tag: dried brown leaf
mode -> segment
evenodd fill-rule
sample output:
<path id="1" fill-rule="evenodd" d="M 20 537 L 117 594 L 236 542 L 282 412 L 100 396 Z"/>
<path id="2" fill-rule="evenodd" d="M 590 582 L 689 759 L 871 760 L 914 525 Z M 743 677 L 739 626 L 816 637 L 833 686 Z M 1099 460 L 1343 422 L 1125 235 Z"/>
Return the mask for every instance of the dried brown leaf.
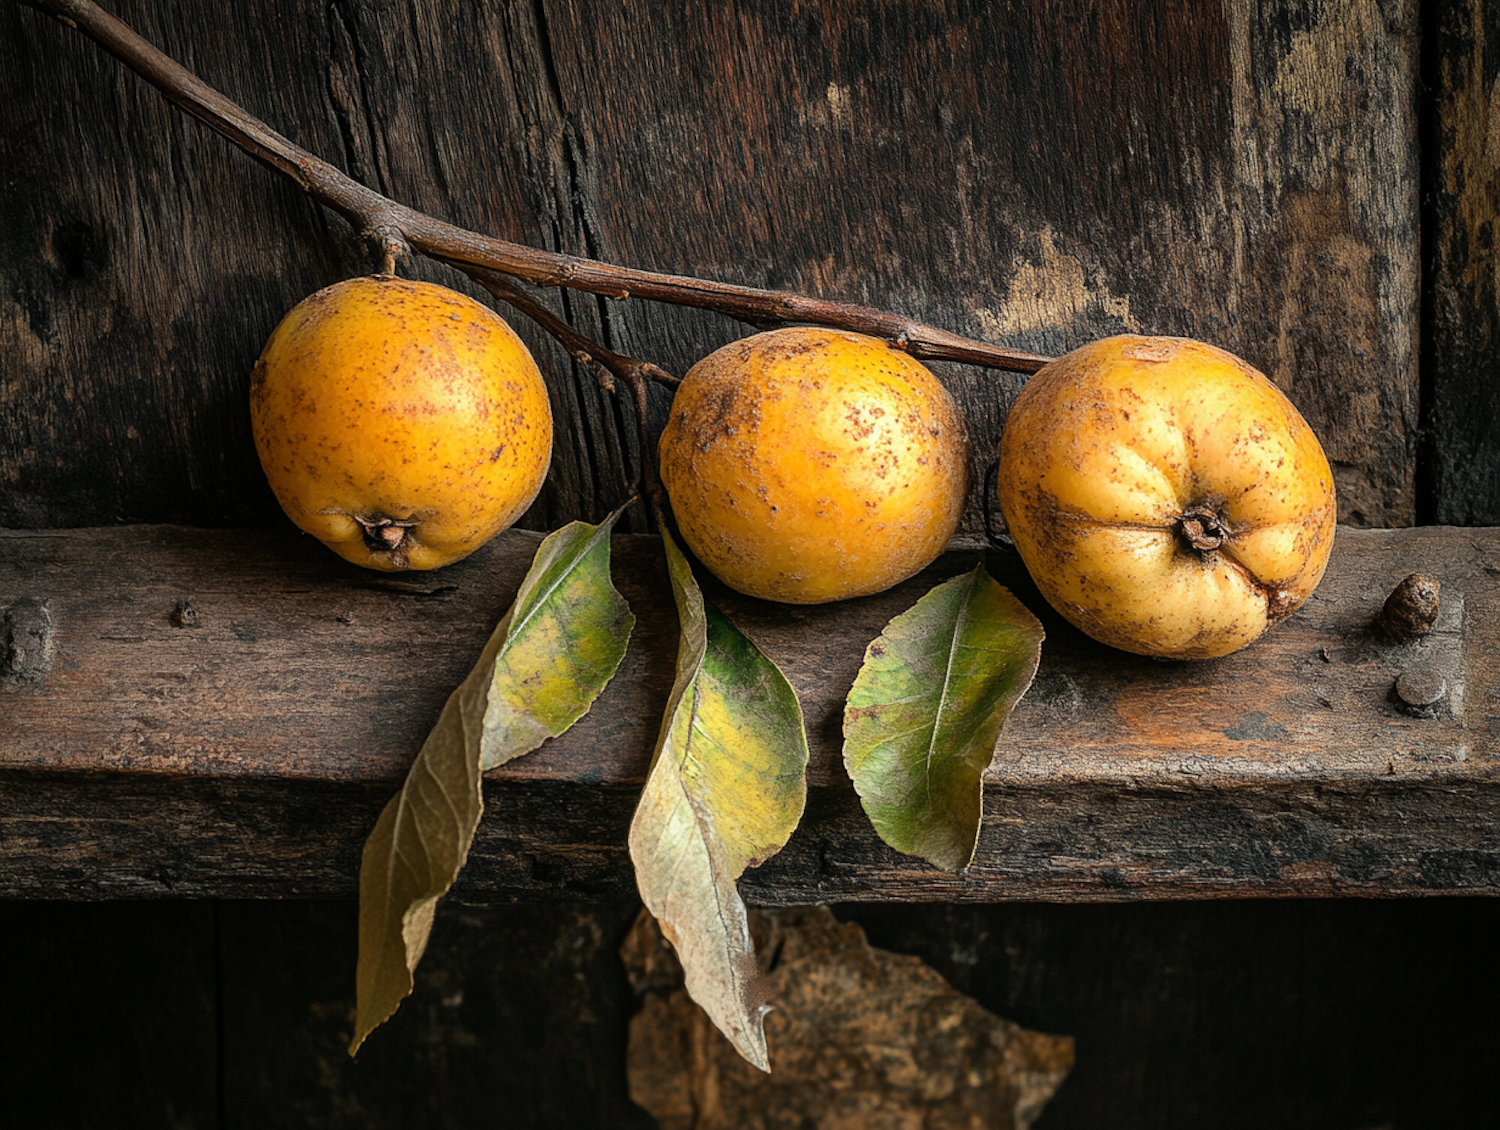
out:
<path id="1" fill-rule="evenodd" d="M 631 1098 L 657 1118 L 662 1130 L 721 1130 L 789 1126 L 836 1130 L 880 1130 L 899 1127 L 1030 1127 L 1073 1066 L 1073 1039 L 1029 1031 L 986 1011 L 918 959 L 869 947 L 859 926 L 839 923 L 826 907 L 750 912 L 757 950 L 776 959 L 765 977 L 773 1009 L 765 1020 L 766 1039 L 777 1060 L 772 1076 L 751 1069 L 685 994 L 666 979 L 673 958 L 649 916 L 643 914 L 622 950 L 633 983 L 646 1000 L 631 1024 L 627 1063 Z"/>

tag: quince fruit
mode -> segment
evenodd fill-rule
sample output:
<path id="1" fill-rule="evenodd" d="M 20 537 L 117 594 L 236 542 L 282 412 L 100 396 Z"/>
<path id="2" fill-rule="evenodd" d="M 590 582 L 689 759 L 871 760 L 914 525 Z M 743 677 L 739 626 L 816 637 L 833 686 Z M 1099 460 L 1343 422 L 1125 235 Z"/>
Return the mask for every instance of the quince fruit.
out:
<path id="1" fill-rule="evenodd" d="M 939 555 L 957 528 L 968 490 L 969 445 L 962 415 L 946 389 L 921 363 L 878 338 L 815 327 L 795 327 L 754 335 L 724 347 L 695 364 L 677 390 L 659 448 L 662 481 L 683 539 L 706 567 L 729 586 L 748 595 L 789 603 L 819 603 L 880 592 L 919 571 Z"/>
<path id="2" fill-rule="evenodd" d="M 551 459 L 552 417 L 546 386 L 528 350 L 504 320 L 483 305 L 445 287 L 383 275 L 352 279 L 327 287 L 299 303 L 275 329 L 255 366 L 250 393 L 252 424 L 258 455 L 276 498 L 294 522 L 352 563 L 384 571 L 432 569 L 459 560 L 513 523 L 530 505 L 544 482 Z"/>
<path id="3" fill-rule="evenodd" d="M 1017 398 L 1002 436 L 998 481 L 999 501 L 1017 550 L 1046 600 L 1068 620 L 1095 639 L 1129 652 L 1167 658 L 1215 658 L 1244 647 L 1305 602 L 1323 575 L 1334 542 L 1336 510 L 1332 472 L 1317 437 L 1273 382 L 1241 360 L 1207 344 L 1180 338 L 1117 336 L 1085 346 L 1039 369 Z"/>

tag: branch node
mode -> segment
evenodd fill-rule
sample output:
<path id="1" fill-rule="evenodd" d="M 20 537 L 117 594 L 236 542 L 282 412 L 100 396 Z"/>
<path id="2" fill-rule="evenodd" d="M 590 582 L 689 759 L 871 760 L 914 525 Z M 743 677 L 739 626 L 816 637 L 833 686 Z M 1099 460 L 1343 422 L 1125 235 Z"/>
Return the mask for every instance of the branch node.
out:
<path id="1" fill-rule="evenodd" d="M 668 372 L 656 365 L 648 362 L 643 364 L 642 371 L 645 376 L 656 383 L 672 388 L 676 388 L 682 383 L 681 379 Z"/>

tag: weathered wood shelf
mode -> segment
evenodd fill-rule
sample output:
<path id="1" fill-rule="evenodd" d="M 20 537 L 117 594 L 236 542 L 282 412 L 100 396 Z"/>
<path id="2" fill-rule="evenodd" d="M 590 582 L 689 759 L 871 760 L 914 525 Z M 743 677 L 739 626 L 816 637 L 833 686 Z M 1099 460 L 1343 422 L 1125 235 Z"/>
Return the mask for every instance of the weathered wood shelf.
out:
<path id="1" fill-rule="evenodd" d="M 1194 664 L 1145 662 L 1094 644 L 1048 613 L 1011 554 L 989 551 L 989 568 L 1042 615 L 1049 633 L 1037 682 L 1008 726 L 987 780 L 986 823 L 976 864 L 962 877 L 939 872 L 885 848 L 866 823 L 839 760 L 841 705 L 869 639 L 934 581 L 970 566 L 978 550 L 950 552 L 924 575 L 882 596 L 819 608 L 778 607 L 715 591 L 724 609 L 784 668 L 804 700 L 812 749 L 808 815 L 786 851 L 742 881 L 748 901 L 769 904 L 858 899 L 928 901 L 1500 893 L 1500 656 L 1500 529 L 1426 528 L 1378 531 L 1342 529 L 1328 576 L 1308 606 L 1253 647 L 1223 660 Z M 0 895 L 37 898 L 353 896 L 362 842 L 452 688 L 464 675 L 519 584 L 539 535 L 512 531 L 461 564 L 435 574 L 388 576 L 360 571 L 293 533 L 158 527 L 0 531 Z M 570 732 L 486 780 L 486 818 L 454 897 L 476 900 L 617 897 L 633 890 L 625 835 L 671 681 L 676 627 L 655 538 L 623 535 L 615 541 L 616 579 L 639 618 L 626 664 L 589 716 Z M 1370 627 L 1389 589 L 1416 570 L 1439 577 L 1444 601 L 1437 629 L 1422 641 L 1392 645 Z M 1435 718 L 1401 713 L 1390 691 L 1401 672 L 1440 674 L 1449 690 Z"/>

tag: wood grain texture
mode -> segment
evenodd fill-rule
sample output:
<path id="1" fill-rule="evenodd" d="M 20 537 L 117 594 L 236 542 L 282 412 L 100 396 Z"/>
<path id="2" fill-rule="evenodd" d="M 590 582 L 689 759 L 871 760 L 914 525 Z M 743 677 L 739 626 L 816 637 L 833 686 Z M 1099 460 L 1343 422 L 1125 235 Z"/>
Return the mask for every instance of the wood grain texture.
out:
<path id="1" fill-rule="evenodd" d="M 625 1012 L 607 915 L 568 900 L 635 899 L 624 838 L 670 675 L 671 623 L 648 542 L 621 546 L 641 626 L 612 711 L 486 783 L 487 818 L 456 896 L 529 907 L 443 905 L 419 993 L 354 1064 L 341 1054 L 352 1007 L 354 900 L 360 846 L 425 732 L 519 580 L 521 534 L 458 572 L 390 584 L 345 570 L 287 529 L 255 463 L 245 408 L 251 363 L 282 313 L 314 289 L 374 265 L 344 224 L 183 116 L 76 34 L 13 2 L 0 11 L 0 493 L 0 562 L 0 892 L 32 900 L 0 908 L 10 992 L 0 1125 L 112 1125 L 493 1125 L 634 1124 L 621 1079 Z M 109 0 L 112 10 L 273 126 L 374 187 L 456 223 L 553 249 L 881 305 L 959 331 L 1051 354 L 1122 328 L 1194 335 L 1239 352 L 1289 390 L 1334 457 L 1346 523 L 1409 524 L 1414 473 L 1423 472 L 1423 520 L 1498 524 L 1492 366 L 1494 3 L 1490 0 L 1309 4 L 1303 0 L 740 3 L 556 0 L 252 0 L 214 8 Z M 990 779 L 980 864 L 962 881 L 911 865 L 875 840 L 836 764 L 834 706 L 884 608 L 740 617 L 775 645 L 818 711 L 811 817 L 784 854 L 746 878 L 750 901 L 912 900 L 853 908 L 882 944 L 924 956 L 1002 1015 L 1080 1038 L 1080 1064 L 1046 1125 L 1476 1125 L 1493 1105 L 1483 1081 L 1497 981 L 1476 942 L 1493 936 L 1495 899 L 1245 901 L 1240 895 L 1500 894 L 1496 846 L 1495 531 L 1446 531 L 1344 538 L 1337 564 L 1358 596 L 1314 605 L 1249 654 L 1191 674 L 1097 652 L 1052 617 L 1042 679 Z M 543 366 L 560 426 L 552 477 L 526 525 L 599 518 L 630 492 L 639 460 L 631 414 L 523 320 L 512 319 Z M 607 343 L 676 371 L 748 327 L 671 307 L 550 294 L 546 300 Z M 1462 625 L 1401 654 L 1364 636 L 1356 623 L 1419 558 L 1465 597 Z M 1381 686 L 1407 659 L 1440 655 L 1464 668 L 1464 715 L 1417 724 L 1389 710 Z M 989 463 L 1018 380 L 942 366 Z M 1425 160 L 1428 302 L 1417 334 L 1416 160 Z M 1416 339 L 1424 346 L 1424 448 L 1415 450 Z M 1191 904 L 1041 906 L 1036 903 L 1209 897 Z M 252 530 L 73 529 L 161 522 Z M 419 264 L 414 272 L 486 299 L 453 275 Z M 1418 15 L 1428 71 L 1414 74 Z"/>
<path id="2" fill-rule="evenodd" d="M 1171 333 L 1203 338 L 1243 355 L 1286 389 L 1328 445 L 1340 485 L 1342 521 L 1383 526 L 1411 524 L 1417 397 L 1415 348 L 1418 310 L 1414 4 L 1324 6 L 1111 1 L 1106 3 L 763 5 L 733 9 L 685 4 L 551 7 L 559 87 L 579 113 L 600 175 L 603 245 L 624 260 L 873 302 L 960 332 L 1055 354 L 1113 332 Z M 957 369 L 947 375 L 987 439 L 994 439 L 1015 389 L 1006 379 Z M 626 90 L 598 77 L 627 71 L 643 80 Z"/>
<path id="3" fill-rule="evenodd" d="M 654 1126 L 629 1100 L 625 1076 L 625 1025 L 636 1005 L 618 951 L 635 904 L 441 905 L 414 995 L 353 1061 L 343 1051 L 350 1030 L 357 909 L 352 899 L 201 903 L 117 901 L 85 905 L 55 902 L 0 903 L 0 960 L 19 973 L 7 993 L 10 1038 L 0 1070 L 3 1130 L 52 1126 L 153 1130 L 172 1125 L 245 1130 L 292 1124 L 338 1130 L 493 1129 L 502 1104 L 506 1130 Z M 1382 900 L 1345 899 L 1079 905 L 840 905 L 838 919 L 858 922 L 881 948 L 919 956 L 961 991 L 1002 1017 L 1072 1036 L 1085 1051 L 1039 1125 L 1054 1130 L 1156 1130 L 1164 1124 L 1234 1130 L 1323 1130 L 1338 1126 L 1478 1127 L 1490 1122 L 1493 1015 L 1500 1004 L 1500 974 L 1479 944 L 1500 929 L 1500 899 Z"/>
<path id="4" fill-rule="evenodd" d="M 284 133 L 383 192 L 459 224 L 565 252 L 874 304 L 953 330 L 1051 354 L 1122 329 L 1198 336 L 1239 352 L 1286 388 L 1330 449 L 1347 523 L 1402 526 L 1413 520 L 1417 276 L 1413 0 L 1380 5 L 1109 3 L 804 5 L 773 0 L 730 8 L 679 3 L 244 3 L 214 20 L 125 0 L 121 16 Z M 309 291 L 371 265 L 344 225 L 183 117 L 84 39 L 16 4 L 0 10 L 0 164 L 28 172 L 0 185 L 0 396 L 19 424 L 0 435 L 0 525 L 58 528 L 135 520 L 242 526 L 274 520 L 274 505 L 256 467 L 243 408 L 252 360 L 281 314 Z M 526 524 L 545 529 L 573 517 L 598 518 L 629 495 L 641 458 L 630 413 L 529 325 L 521 326 L 547 375 L 560 425 L 552 478 Z M 708 314 L 555 294 L 549 301 L 607 344 L 677 371 L 746 328 Z M 942 367 L 975 426 L 977 471 L 987 466 L 1019 378 Z M 966 529 L 982 526 L 977 486 Z M 657 427 L 669 397 L 658 391 L 651 412 Z M 423 266 L 417 274 L 473 288 Z"/>
<path id="5" fill-rule="evenodd" d="M 1500 382 L 1496 382 L 1496 350 L 1500 340 L 1500 257 L 1496 228 L 1500 220 L 1500 101 L 1496 101 L 1500 71 L 1500 5 L 1479 0 L 1444 0 L 1431 5 L 1426 85 L 1433 97 L 1428 116 L 1433 154 L 1425 171 L 1429 217 L 1427 317 L 1431 326 L 1425 338 L 1425 441 L 1421 454 L 1425 521 L 1461 524 L 1494 524 L 1500 517 Z"/>
<path id="6" fill-rule="evenodd" d="M 944 874 L 890 852 L 871 832 L 840 766 L 842 704 L 867 642 L 934 582 L 972 567 L 975 551 L 954 551 L 921 576 L 883 595 L 830 606 L 782 607 L 710 589 L 727 612 L 783 669 L 802 697 L 811 750 L 809 815 L 785 851 L 743 881 L 751 902 L 879 898 L 944 901 L 1026 896 L 1066 899 L 1500 891 L 1500 845 L 1493 842 L 1493 807 L 1500 792 L 1500 659 L 1492 650 L 1500 615 L 1500 531 L 1427 528 L 1402 532 L 1342 529 L 1324 585 L 1294 618 L 1245 651 L 1215 662 L 1144 662 L 1092 643 L 1047 611 L 1012 555 L 989 552 L 987 567 L 1041 615 L 1049 633 L 1037 682 L 1011 719 L 986 780 L 986 824 L 975 865 L 963 877 Z M 365 834 L 516 589 L 539 536 L 515 531 L 442 574 L 394 579 L 356 570 L 306 538 L 266 532 L 139 528 L 0 534 L 0 593 L 49 612 L 51 669 L 0 693 L 0 805 L 4 805 L 4 893 L 100 897 L 163 894 L 348 894 Z M 654 537 L 616 537 L 616 581 L 639 620 L 625 664 L 587 717 L 566 735 L 486 777 L 486 816 L 457 891 L 466 897 L 627 897 L 633 888 L 624 837 L 670 686 L 676 632 Z M 1430 637 L 1397 646 L 1371 629 L 1389 588 L 1412 571 L 1430 572 L 1443 582 L 1444 608 Z M 1437 718 L 1414 718 L 1396 709 L 1391 687 L 1402 671 L 1440 673 L 1450 689 Z M 197 626 L 177 627 L 172 612 L 191 600 Z"/>
<path id="7" fill-rule="evenodd" d="M 32 171 L 0 186 L 0 347 L 0 398 L 18 425 L 0 434 L 0 523 L 38 527 L 150 520 L 215 525 L 274 522 L 277 510 L 253 454 L 247 407 L 249 371 L 271 329 L 295 302 L 322 286 L 373 269 L 375 261 L 343 223 L 173 109 L 146 85 L 75 33 L 17 4 L 0 9 L 0 167 Z M 124 3 L 116 14 L 281 132 L 403 201 L 461 224 L 538 244 L 578 250 L 571 228 L 555 222 L 562 128 L 549 113 L 536 21 L 530 5 L 247 5 L 209 21 L 188 10 Z M 578 380 L 562 350 L 528 323 L 517 326 L 548 376 L 559 437 L 551 477 L 528 521 L 547 528 L 578 515 L 598 518 L 629 496 L 620 450 L 636 432 L 592 377 Z M 486 297 L 453 273 L 422 262 L 411 273 Z"/>

